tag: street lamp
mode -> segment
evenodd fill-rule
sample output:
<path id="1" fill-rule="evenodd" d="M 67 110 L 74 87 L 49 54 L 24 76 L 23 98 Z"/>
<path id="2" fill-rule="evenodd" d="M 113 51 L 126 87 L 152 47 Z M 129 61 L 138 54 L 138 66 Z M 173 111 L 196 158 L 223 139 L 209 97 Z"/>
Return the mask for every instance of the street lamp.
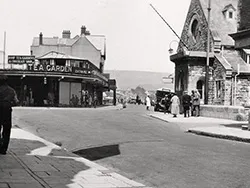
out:
<path id="1" fill-rule="evenodd" d="M 169 54 L 173 54 L 174 51 L 172 47 L 171 46 L 173 42 L 175 42 L 180 43 L 176 40 L 172 40 L 169 45 L 169 51 L 168 49 L 169 53 Z"/>

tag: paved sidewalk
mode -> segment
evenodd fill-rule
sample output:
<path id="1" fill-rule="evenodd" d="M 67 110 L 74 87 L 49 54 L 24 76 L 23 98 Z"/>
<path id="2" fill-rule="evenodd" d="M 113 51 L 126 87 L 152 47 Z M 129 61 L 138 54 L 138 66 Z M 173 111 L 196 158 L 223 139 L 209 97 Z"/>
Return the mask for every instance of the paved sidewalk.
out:
<path id="1" fill-rule="evenodd" d="M 147 188 L 142 184 L 134 181 L 120 175 L 115 172 L 65 150 L 56 145 L 45 140 L 30 133 L 18 128 L 12 128 L 10 147 L 7 155 L 0 155 L 0 188 L 62 188 L 66 187 L 71 188 Z"/>
<path id="2" fill-rule="evenodd" d="M 241 127 L 242 125 L 246 125 L 249 123 L 245 121 L 241 122 L 232 120 L 224 119 L 213 118 L 203 117 L 194 117 L 184 118 L 183 115 L 180 115 L 176 118 L 172 118 L 174 117 L 170 114 L 166 114 L 157 112 L 154 112 L 149 114 L 149 116 L 163 121 L 171 123 L 175 123 L 184 131 L 200 135 L 213 137 L 232 140 L 250 143 L 250 131 L 246 130 L 242 130 Z"/>

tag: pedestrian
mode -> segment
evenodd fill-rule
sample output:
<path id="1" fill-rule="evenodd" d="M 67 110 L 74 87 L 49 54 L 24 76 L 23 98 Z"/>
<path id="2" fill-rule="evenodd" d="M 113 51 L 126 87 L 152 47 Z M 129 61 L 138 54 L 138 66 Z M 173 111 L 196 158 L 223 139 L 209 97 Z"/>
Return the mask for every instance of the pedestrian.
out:
<path id="1" fill-rule="evenodd" d="M 192 96 L 188 95 L 188 91 L 184 91 L 184 93 L 182 97 L 182 104 L 184 112 L 184 117 L 190 117 L 190 113 L 189 112 L 191 104 L 191 97 Z"/>
<path id="2" fill-rule="evenodd" d="M 10 87 L 7 83 L 7 76 L 5 75 L 0 75 L 0 133 L 1 137 L 0 148 L 0 154 L 5 155 L 8 149 L 10 138 L 12 123 L 12 107 L 16 105 L 17 105 L 18 101 L 16 93 L 14 89 Z"/>
<path id="3" fill-rule="evenodd" d="M 195 93 L 193 89 L 191 92 L 191 116 L 194 116 L 194 109 L 193 102 L 195 95 Z"/>
<path id="4" fill-rule="evenodd" d="M 146 108 L 148 111 L 151 105 L 151 101 L 148 95 L 146 98 Z"/>
<path id="5" fill-rule="evenodd" d="M 179 114 L 179 109 L 180 101 L 177 95 L 175 94 L 177 93 L 174 93 L 172 98 L 171 99 L 171 113 L 172 113 L 174 118 L 178 116 L 176 115 Z"/>
<path id="6" fill-rule="evenodd" d="M 197 89 L 194 91 L 193 103 L 194 104 L 192 104 L 194 109 L 193 109 L 195 113 L 195 116 L 198 117 L 200 116 L 200 95 Z"/>
<path id="7" fill-rule="evenodd" d="M 164 114 L 166 114 L 168 112 L 169 114 L 170 110 L 169 112 L 171 102 L 169 101 L 171 100 L 169 96 L 166 94 L 164 98 L 162 98 L 161 103 L 163 106 L 164 110 Z"/>

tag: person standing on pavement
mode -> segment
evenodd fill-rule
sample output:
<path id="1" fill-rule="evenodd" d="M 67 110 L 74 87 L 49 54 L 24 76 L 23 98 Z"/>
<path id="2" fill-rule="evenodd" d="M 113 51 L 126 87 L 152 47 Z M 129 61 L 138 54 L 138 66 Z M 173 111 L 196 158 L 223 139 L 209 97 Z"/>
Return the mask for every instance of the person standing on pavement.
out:
<path id="1" fill-rule="evenodd" d="M 8 149 L 9 142 L 10 140 L 10 136 L 12 124 L 12 107 L 16 105 L 17 105 L 18 101 L 16 93 L 14 89 L 10 87 L 7 83 L 7 76 L 5 75 L 0 75 L 0 131 L 1 135 L 0 150 L 0 154 L 5 155 Z"/>
<path id="2" fill-rule="evenodd" d="M 164 110 L 164 114 L 166 114 L 168 112 L 169 114 L 170 102 L 171 104 L 170 100 L 171 100 L 169 96 L 167 94 L 163 97 L 165 98 L 162 98 L 161 103 L 163 106 Z"/>
<path id="3" fill-rule="evenodd" d="M 190 110 L 191 102 L 191 96 L 187 94 L 189 93 L 186 91 L 184 91 L 184 95 L 182 97 L 182 104 L 184 112 L 184 117 L 190 117 L 189 110 Z"/>
<path id="4" fill-rule="evenodd" d="M 147 96 L 146 99 L 146 110 L 150 110 L 149 109 L 151 105 L 151 101 L 149 96 Z"/>
<path id="5" fill-rule="evenodd" d="M 197 117 L 201 116 L 200 115 L 200 95 L 197 89 L 194 91 L 193 103 L 193 105 L 192 103 L 194 110 L 196 118 Z"/>
<path id="6" fill-rule="evenodd" d="M 192 90 L 191 93 L 191 116 L 194 116 L 194 110 L 193 101 L 195 94 L 194 90 Z"/>
<path id="7" fill-rule="evenodd" d="M 174 93 L 173 97 L 171 99 L 171 113 L 172 113 L 174 118 L 178 116 L 176 115 L 179 114 L 179 109 L 180 101 L 177 95 Z"/>

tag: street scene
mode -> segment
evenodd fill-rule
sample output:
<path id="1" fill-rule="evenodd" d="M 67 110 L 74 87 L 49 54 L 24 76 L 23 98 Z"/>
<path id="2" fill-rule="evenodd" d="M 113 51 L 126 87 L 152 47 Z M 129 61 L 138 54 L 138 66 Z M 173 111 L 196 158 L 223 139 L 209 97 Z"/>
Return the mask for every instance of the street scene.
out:
<path id="1" fill-rule="evenodd" d="M 169 2 L 162 0 L 73 0 L 69 2 L 61 0 L 39 2 L 35 0 L 15 1 L 15 7 L 10 1 L 4 0 L 0 2 L 0 18 L 1 24 L 0 35 L 0 188 L 216 188 L 249 188 L 250 144 L 250 30 L 250 2 L 246 0 L 178 0 Z"/>

